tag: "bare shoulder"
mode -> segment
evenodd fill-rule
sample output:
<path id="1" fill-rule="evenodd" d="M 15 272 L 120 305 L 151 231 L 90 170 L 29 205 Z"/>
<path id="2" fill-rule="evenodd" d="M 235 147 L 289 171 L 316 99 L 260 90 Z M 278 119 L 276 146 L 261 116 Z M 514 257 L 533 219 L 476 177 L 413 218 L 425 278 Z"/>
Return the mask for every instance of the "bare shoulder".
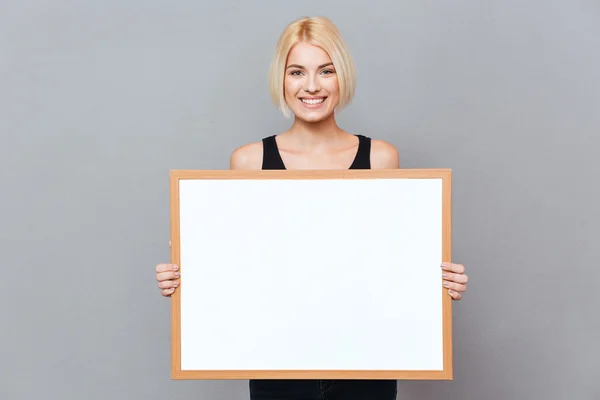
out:
<path id="1" fill-rule="evenodd" d="M 372 169 L 395 169 L 399 168 L 399 154 L 397 149 L 391 144 L 382 140 L 373 139 L 371 142 L 371 165 Z"/>
<path id="2" fill-rule="evenodd" d="M 260 170 L 262 167 L 262 161 L 263 151 L 262 142 L 253 142 L 239 147 L 232 152 L 230 159 L 230 169 L 251 170 Z"/>

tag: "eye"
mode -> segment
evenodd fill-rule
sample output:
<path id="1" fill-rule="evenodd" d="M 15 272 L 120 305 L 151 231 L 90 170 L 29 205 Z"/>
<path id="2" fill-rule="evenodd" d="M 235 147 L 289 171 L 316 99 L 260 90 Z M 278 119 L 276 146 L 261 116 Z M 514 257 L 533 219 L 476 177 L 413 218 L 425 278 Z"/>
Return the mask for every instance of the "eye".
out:
<path id="1" fill-rule="evenodd" d="M 289 75 L 298 76 L 303 73 L 301 72 L 303 71 L 297 70 L 296 70 L 289 73 L 291 74 Z"/>
<path id="2" fill-rule="evenodd" d="M 333 74 L 334 72 L 333 70 L 329 69 L 325 70 L 323 70 L 322 73 L 327 75 L 328 74 Z"/>

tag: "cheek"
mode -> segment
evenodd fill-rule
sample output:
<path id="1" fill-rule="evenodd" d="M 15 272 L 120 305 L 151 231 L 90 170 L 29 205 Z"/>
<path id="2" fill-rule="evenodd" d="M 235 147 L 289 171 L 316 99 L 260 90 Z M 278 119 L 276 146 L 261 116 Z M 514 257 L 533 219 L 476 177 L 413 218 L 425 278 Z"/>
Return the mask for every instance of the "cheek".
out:
<path id="1" fill-rule="evenodd" d="M 337 96 L 339 93 L 339 87 L 338 83 L 336 79 L 327 79 L 329 80 L 324 80 L 322 88 L 327 90 L 330 94 L 330 95 Z"/>
<path id="2" fill-rule="evenodd" d="M 299 91 L 300 85 L 298 80 L 290 79 L 286 79 L 284 82 L 284 92 L 288 95 L 293 96 Z"/>

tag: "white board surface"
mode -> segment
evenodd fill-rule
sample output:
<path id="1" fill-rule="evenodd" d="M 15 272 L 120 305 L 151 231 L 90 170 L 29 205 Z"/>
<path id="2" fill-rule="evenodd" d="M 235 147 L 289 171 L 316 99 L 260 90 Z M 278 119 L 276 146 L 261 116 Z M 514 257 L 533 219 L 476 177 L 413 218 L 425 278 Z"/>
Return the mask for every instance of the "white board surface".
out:
<path id="1" fill-rule="evenodd" d="M 179 181 L 180 262 L 182 270 L 180 293 L 181 370 L 443 370 L 443 336 L 441 274 L 442 250 L 442 179 L 328 179 L 306 180 L 266 179 L 188 179 Z"/>

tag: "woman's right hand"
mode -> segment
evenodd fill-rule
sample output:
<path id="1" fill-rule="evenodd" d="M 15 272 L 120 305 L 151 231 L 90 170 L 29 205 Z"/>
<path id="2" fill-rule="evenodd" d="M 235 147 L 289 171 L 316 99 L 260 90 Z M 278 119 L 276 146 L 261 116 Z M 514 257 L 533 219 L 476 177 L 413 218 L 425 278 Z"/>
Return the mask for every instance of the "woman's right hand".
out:
<path id="1" fill-rule="evenodd" d="M 175 290 L 179 285 L 178 281 L 180 274 L 178 270 L 178 266 L 173 264 L 163 264 L 165 263 L 156 265 L 156 279 L 158 282 L 158 286 L 161 290 L 161 294 L 166 297 L 171 296 Z"/>

